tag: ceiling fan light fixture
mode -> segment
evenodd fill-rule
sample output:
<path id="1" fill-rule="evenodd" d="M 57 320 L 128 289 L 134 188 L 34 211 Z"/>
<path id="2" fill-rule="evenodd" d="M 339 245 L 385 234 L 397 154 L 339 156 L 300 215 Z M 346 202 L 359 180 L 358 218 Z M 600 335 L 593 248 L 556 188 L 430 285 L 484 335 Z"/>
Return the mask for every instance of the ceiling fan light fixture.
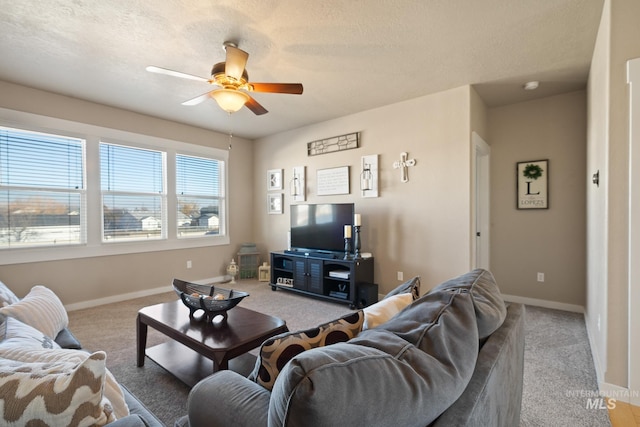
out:
<path id="1" fill-rule="evenodd" d="M 249 96 L 245 93 L 237 90 L 231 89 L 220 89 L 213 91 L 210 95 L 218 104 L 222 109 L 229 113 L 234 113 L 241 109 L 249 99 Z"/>

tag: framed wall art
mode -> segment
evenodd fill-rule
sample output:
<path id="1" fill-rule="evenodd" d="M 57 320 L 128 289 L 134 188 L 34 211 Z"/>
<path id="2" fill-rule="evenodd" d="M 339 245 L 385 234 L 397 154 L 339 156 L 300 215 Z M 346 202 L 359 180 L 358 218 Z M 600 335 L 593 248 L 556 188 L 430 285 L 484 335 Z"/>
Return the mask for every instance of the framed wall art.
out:
<path id="1" fill-rule="evenodd" d="M 349 166 L 343 166 L 345 167 L 340 167 L 317 170 L 317 195 L 321 196 L 326 195 L 350 194 L 349 177 Z"/>
<path id="2" fill-rule="evenodd" d="M 272 194 L 267 194 L 267 202 L 268 214 L 283 214 L 283 193 L 274 193 Z"/>
<path id="3" fill-rule="evenodd" d="M 272 169 L 267 171 L 267 188 L 269 191 L 278 190 L 283 190 L 283 169 Z"/>
<path id="4" fill-rule="evenodd" d="M 518 162 L 516 167 L 517 179 L 517 209 L 549 209 L 549 196 L 548 192 L 549 178 L 549 160 L 537 160 L 533 161 Z"/>

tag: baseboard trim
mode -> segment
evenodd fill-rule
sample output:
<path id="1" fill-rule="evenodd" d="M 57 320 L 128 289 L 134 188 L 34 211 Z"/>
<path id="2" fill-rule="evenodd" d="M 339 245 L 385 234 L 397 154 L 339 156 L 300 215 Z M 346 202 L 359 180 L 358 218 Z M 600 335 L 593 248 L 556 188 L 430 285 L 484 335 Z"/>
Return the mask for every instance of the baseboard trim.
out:
<path id="1" fill-rule="evenodd" d="M 609 398 L 618 401 L 630 404 L 636 406 L 640 406 L 640 392 L 636 390 L 636 391 L 623 387 L 617 385 L 604 382 L 599 382 L 600 394 Z"/>
<path id="2" fill-rule="evenodd" d="M 134 292 L 116 295 L 65 305 L 65 309 L 68 311 L 73 311 L 123 301 L 173 291 L 173 287 L 169 285 L 156 288 L 143 290 Z M 220 276 L 207 279 L 203 279 L 192 282 L 194 283 L 203 284 L 218 283 L 227 280 L 227 276 Z"/>
<path id="3" fill-rule="evenodd" d="M 532 298 L 524 297 L 502 294 L 502 296 L 505 301 L 519 303 L 546 308 L 554 309 L 578 313 L 584 313 L 585 309 L 583 306 L 552 301 Z"/>

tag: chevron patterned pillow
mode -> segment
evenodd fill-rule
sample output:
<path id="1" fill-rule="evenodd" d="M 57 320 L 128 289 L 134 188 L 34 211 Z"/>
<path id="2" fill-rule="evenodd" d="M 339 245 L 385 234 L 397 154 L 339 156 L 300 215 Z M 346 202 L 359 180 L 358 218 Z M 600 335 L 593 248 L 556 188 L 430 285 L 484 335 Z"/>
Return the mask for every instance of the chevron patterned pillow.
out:
<path id="1" fill-rule="evenodd" d="M 68 425 L 91 426 L 102 426 L 115 420 L 110 402 L 103 395 L 106 367 L 106 355 L 103 351 L 85 355 L 85 361 L 78 363 L 69 362 L 47 363 L 27 363 L 0 358 L 0 424 L 8 427 L 30 425 L 42 425 L 59 426 Z"/>

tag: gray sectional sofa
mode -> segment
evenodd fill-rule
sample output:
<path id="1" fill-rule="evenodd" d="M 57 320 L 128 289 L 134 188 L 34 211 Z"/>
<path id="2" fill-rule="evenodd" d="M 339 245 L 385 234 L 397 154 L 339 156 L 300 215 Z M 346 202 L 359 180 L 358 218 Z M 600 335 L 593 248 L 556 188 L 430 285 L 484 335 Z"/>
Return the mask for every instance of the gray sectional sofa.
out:
<path id="1" fill-rule="evenodd" d="M 4 283 L 0 282 L 0 390 L 0 425 L 108 425 L 112 427 L 165 427 L 132 393 L 118 383 L 106 367 L 106 353 L 99 351 L 91 353 L 82 349 L 81 344 L 67 328 L 68 318 L 64 306 L 52 291 L 41 285 L 34 286 L 29 294 L 20 300 Z"/>
<path id="2" fill-rule="evenodd" d="M 229 426 L 423 426 L 513 426 L 519 424 L 522 395 L 524 355 L 524 306 L 520 304 L 505 305 L 491 272 L 479 269 L 443 283 L 412 302 L 382 324 L 361 331 L 353 338 L 348 334 L 358 320 L 356 316 L 294 335 L 294 339 L 311 338 L 314 344 L 277 366 L 277 376 L 258 359 L 254 373 L 246 378 L 232 371 L 220 371 L 204 379 L 191 390 L 188 403 L 188 414 L 177 422 L 178 426 L 202 427 Z M 277 348 L 287 337 L 276 338 L 263 345 L 265 357 L 276 353 L 280 360 L 296 346 Z M 342 342 L 334 337 L 344 334 Z M 348 329 L 336 330 L 345 324 Z M 399 294 L 393 291 L 387 297 Z"/>

